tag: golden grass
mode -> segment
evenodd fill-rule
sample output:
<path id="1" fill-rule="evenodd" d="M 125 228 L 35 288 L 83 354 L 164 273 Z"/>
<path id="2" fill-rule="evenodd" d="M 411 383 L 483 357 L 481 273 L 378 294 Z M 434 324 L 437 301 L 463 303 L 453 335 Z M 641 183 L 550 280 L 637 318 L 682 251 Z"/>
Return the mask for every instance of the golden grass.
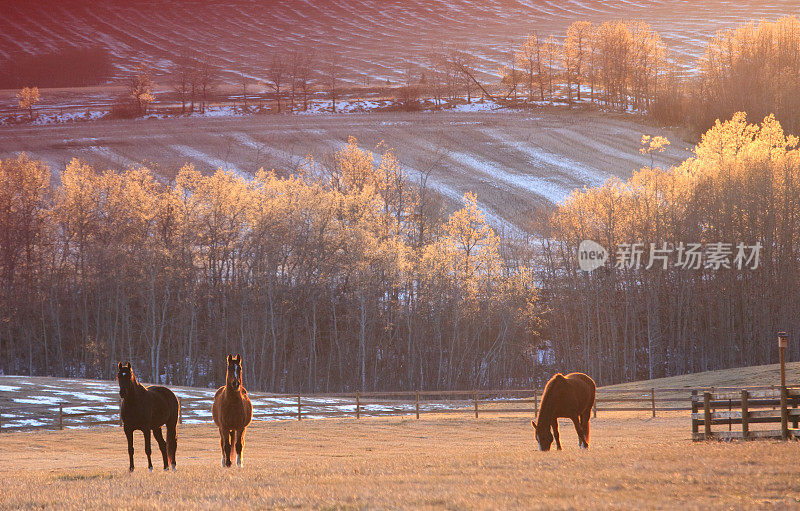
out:
<path id="1" fill-rule="evenodd" d="M 780 375 L 779 364 L 771 364 L 696 373 L 664 378 L 633 382 L 603 387 L 603 390 L 641 390 L 675 388 L 684 388 L 688 389 L 708 387 L 731 387 L 780 385 Z M 786 375 L 787 385 L 800 385 L 800 362 L 786 363 Z"/>
<path id="2" fill-rule="evenodd" d="M 576 436 L 569 420 L 561 423 L 563 451 L 538 452 L 527 415 L 475 419 L 462 417 L 429 416 L 420 420 L 395 418 L 257 422 L 248 430 L 244 469 L 221 468 L 217 433 L 212 425 L 183 426 L 179 429 L 178 472 L 146 471 L 141 434 L 136 434 L 136 472 L 128 473 L 124 435 L 119 428 L 0 434 L 0 445 L 6 460 L 1 469 L 0 507 L 7 509 L 53 508 L 152 509 L 200 508 L 423 509 L 501 509 L 762 508 L 771 503 L 783 508 L 800 505 L 800 480 L 796 463 L 799 444 L 768 441 L 741 443 L 691 443 L 687 414 L 675 414 L 655 419 L 608 413 L 592 422 L 592 449 L 579 451 Z"/>

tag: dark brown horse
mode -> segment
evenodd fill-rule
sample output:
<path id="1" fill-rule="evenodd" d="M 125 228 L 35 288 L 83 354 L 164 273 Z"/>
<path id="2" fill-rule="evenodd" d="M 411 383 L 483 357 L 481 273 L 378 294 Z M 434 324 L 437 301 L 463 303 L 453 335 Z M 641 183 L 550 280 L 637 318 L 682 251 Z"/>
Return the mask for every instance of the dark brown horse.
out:
<path id="1" fill-rule="evenodd" d="M 230 459 L 231 447 L 235 443 L 238 467 L 242 467 L 242 454 L 245 430 L 252 418 L 252 404 L 242 383 L 242 372 L 241 357 L 238 353 L 235 358 L 229 354 L 227 358 L 227 364 L 226 385 L 217 389 L 212 410 L 213 419 L 219 429 L 221 441 L 222 455 L 222 465 L 229 468 L 232 464 Z"/>
<path id="2" fill-rule="evenodd" d="M 558 449 L 561 450 L 557 418 L 568 418 L 573 421 L 579 440 L 579 447 L 584 448 L 589 448 L 589 422 L 591 410 L 595 400 L 596 386 L 593 380 L 584 373 L 571 373 L 565 376 L 558 372 L 548 382 L 543 393 L 537 421 L 530 421 L 536 432 L 536 438 L 542 451 L 549 451 L 554 438 Z"/>
<path id="3" fill-rule="evenodd" d="M 177 426 L 179 411 L 179 403 L 174 393 L 165 387 L 161 386 L 154 386 L 146 387 L 140 384 L 133 373 L 130 362 L 124 365 L 119 361 L 117 379 L 119 384 L 122 401 L 121 410 L 121 417 L 127 441 L 130 464 L 129 470 L 134 471 L 134 460 L 133 433 L 137 430 L 143 431 L 145 442 L 145 451 L 148 461 L 148 467 L 151 472 L 153 468 L 151 460 L 151 442 L 150 435 L 151 431 L 159 446 L 163 458 L 164 470 L 168 470 L 170 465 L 175 471 L 176 463 L 175 458 L 177 446 Z M 162 437 L 161 425 L 166 425 L 167 441 Z"/>

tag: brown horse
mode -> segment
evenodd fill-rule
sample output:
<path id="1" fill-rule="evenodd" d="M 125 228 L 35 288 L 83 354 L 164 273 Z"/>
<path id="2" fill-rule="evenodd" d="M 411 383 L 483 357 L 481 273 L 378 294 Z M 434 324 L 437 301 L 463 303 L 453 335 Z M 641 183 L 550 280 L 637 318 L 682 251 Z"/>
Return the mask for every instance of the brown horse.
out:
<path id="1" fill-rule="evenodd" d="M 179 413 L 179 401 L 172 391 L 162 386 L 154 386 L 146 387 L 140 384 L 133 373 L 130 362 L 124 365 L 119 361 L 117 378 L 120 388 L 119 392 L 122 399 L 121 410 L 121 417 L 127 441 L 130 464 L 129 470 L 134 471 L 134 461 L 133 432 L 139 430 L 143 431 L 145 442 L 145 451 L 148 461 L 148 467 L 151 472 L 153 468 L 151 460 L 151 431 L 159 446 L 163 458 L 164 470 L 168 470 L 170 464 L 174 471 L 176 466 L 175 458 L 177 445 L 177 425 Z M 162 437 L 161 425 L 166 425 L 167 441 Z"/>
<path id="2" fill-rule="evenodd" d="M 222 463 L 224 467 L 230 467 L 232 463 L 230 457 L 232 444 L 236 444 L 237 466 L 242 467 L 242 454 L 245 430 L 252 418 L 252 405 L 245 389 L 242 384 L 242 372 L 241 357 L 238 353 L 235 358 L 228 354 L 227 361 L 226 385 L 217 389 L 212 410 L 213 419 L 219 429 L 223 456 Z"/>
<path id="3" fill-rule="evenodd" d="M 584 373 L 571 373 L 565 376 L 558 372 L 547 382 L 542 398 L 537 421 L 530 421 L 536 432 L 536 438 L 542 451 L 549 451 L 554 438 L 558 449 L 561 450 L 557 418 L 568 418 L 573 421 L 579 440 L 579 447 L 584 448 L 589 448 L 589 425 L 590 413 L 595 400 L 596 386 L 593 380 Z"/>

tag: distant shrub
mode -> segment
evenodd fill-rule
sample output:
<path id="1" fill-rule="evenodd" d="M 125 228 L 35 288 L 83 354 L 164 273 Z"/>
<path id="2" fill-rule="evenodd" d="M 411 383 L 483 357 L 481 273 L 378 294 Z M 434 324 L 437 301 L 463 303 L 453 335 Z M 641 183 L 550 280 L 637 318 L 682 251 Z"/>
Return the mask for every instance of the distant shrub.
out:
<path id="1" fill-rule="evenodd" d="M 136 118 L 139 114 L 139 109 L 136 103 L 129 97 L 124 95 L 118 97 L 113 103 L 108 117 L 112 119 L 129 119 Z"/>

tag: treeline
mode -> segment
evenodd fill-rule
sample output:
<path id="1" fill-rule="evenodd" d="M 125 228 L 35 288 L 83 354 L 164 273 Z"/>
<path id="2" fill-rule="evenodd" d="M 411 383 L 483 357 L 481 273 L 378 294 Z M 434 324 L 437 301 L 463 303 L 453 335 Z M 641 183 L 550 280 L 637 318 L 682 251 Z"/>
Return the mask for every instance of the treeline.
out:
<path id="1" fill-rule="evenodd" d="M 473 195 L 465 195 L 463 208 L 443 219 L 440 201 L 424 186 L 413 183 L 404 175 L 391 151 L 383 151 L 378 162 L 352 139 L 328 167 L 308 161 L 300 175 L 284 178 L 261 170 L 251 180 L 223 170 L 207 176 L 187 165 L 170 184 L 163 183 L 147 169 L 99 172 L 76 159 L 66 167 L 57 186 L 50 183 L 50 169 L 24 155 L 0 163 L 0 315 L 0 369 L 4 373 L 113 378 L 116 360 L 131 360 L 144 380 L 203 386 L 223 382 L 225 353 L 241 352 L 249 388 L 284 392 L 491 387 L 526 384 L 537 374 L 539 301 L 523 251 L 504 258 L 505 246 L 486 223 Z"/>
<path id="2" fill-rule="evenodd" d="M 745 111 L 750 117 L 759 119 L 773 113 L 787 131 L 800 134 L 800 19 L 793 16 L 781 18 L 774 22 L 762 21 L 719 32 L 708 44 L 705 54 L 698 64 L 699 74 L 696 85 L 688 88 L 683 108 L 677 113 L 686 117 L 692 125 L 699 127 L 711 126 L 716 119 L 728 119 L 737 111 Z"/>
<path id="3" fill-rule="evenodd" d="M 506 98 L 519 99 L 523 94 L 526 101 L 562 102 L 571 105 L 584 99 L 613 109 L 648 111 L 659 94 L 663 93 L 675 77 L 675 66 L 668 60 L 666 47 L 658 34 L 645 22 L 611 21 L 596 25 L 585 20 L 571 23 L 561 40 L 534 32 L 528 35 L 520 46 L 510 53 L 509 63 L 501 69 L 501 81 L 507 88 Z"/>
<path id="4" fill-rule="evenodd" d="M 545 338 L 549 338 L 560 366 L 585 368 L 600 381 L 626 381 L 716 369 L 777 362 L 776 332 L 783 329 L 790 333 L 789 360 L 798 357 L 800 287 L 800 155 L 797 138 L 785 134 L 778 121 L 770 115 L 759 125 L 749 125 L 741 112 L 725 123 L 718 122 L 705 134 L 696 149 L 696 156 L 669 170 L 644 168 L 626 182 L 611 180 L 601 187 L 573 192 L 550 220 L 542 276 L 547 314 Z M 582 240 L 596 240 L 610 253 L 612 262 L 589 274 L 578 269 L 578 247 Z M 641 242 L 641 264 L 631 264 L 629 247 Z M 685 265 L 693 243 L 701 243 L 701 255 Z"/>
<path id="5" fill-rule="evenodd" d="M 20 54 L 0 64 L 0 88 L 20 88 L 29 86 L 48 87 L 74 87 L 98 85 L 104 83 L 110 79 L 115 70 L 108 53 L 105 49 L 97 47 L 86 48 L 78 47 L 67 47 L 55 52 L 32 55 L 28 54 Z"/>
<path id="6" fill-rule="evenodd" d="M 800 323 L 795 312 L 800 304 L 800 151 L 797 137 L 787 136 L 774 116 L 752 126 L 741 113 L 709 130 L 696 148 L 696 156 L 669 170 L 645 167 L 626 182 L 614 179 L 599 187 L 573 192 L 540 227 L 539 242 L 502 240 L 487 224 L 472 194 L 465 195 L 463 207 L 445 219 L 437 195 L 403 175 L 391 150 L 375 158 L 351 141 L 328 166 L 308 161 L 297 175 L 284 178 L 260 170 L 252 180 L 222 170 L 206 177 L 188 165 L 168 184 L 143 169 L 101 173 L 75 159 L 63 170 L 60 184 L 51 186 L 49 168 L 23 155 L 0 164 L 0 370 L 9 373 L 112 377 L 115 361 L 131 359 L 146 380 L 195 385 L 221 382 L 223 368 L 218 362 L 229 352 L 243 352 L 251 388 L 285 392 L 527 386 L 555 370 L 585 370 L 602 384 L 776 361 L 775 332 L 790 332 L 789 358 L 800 355 Z M 612 256 L 604 266 L 590 273 L 579 270 L 578 251 L 582 240 L 598 241 Z M 665 142 L 650 140 L 651 149 Z"/>

